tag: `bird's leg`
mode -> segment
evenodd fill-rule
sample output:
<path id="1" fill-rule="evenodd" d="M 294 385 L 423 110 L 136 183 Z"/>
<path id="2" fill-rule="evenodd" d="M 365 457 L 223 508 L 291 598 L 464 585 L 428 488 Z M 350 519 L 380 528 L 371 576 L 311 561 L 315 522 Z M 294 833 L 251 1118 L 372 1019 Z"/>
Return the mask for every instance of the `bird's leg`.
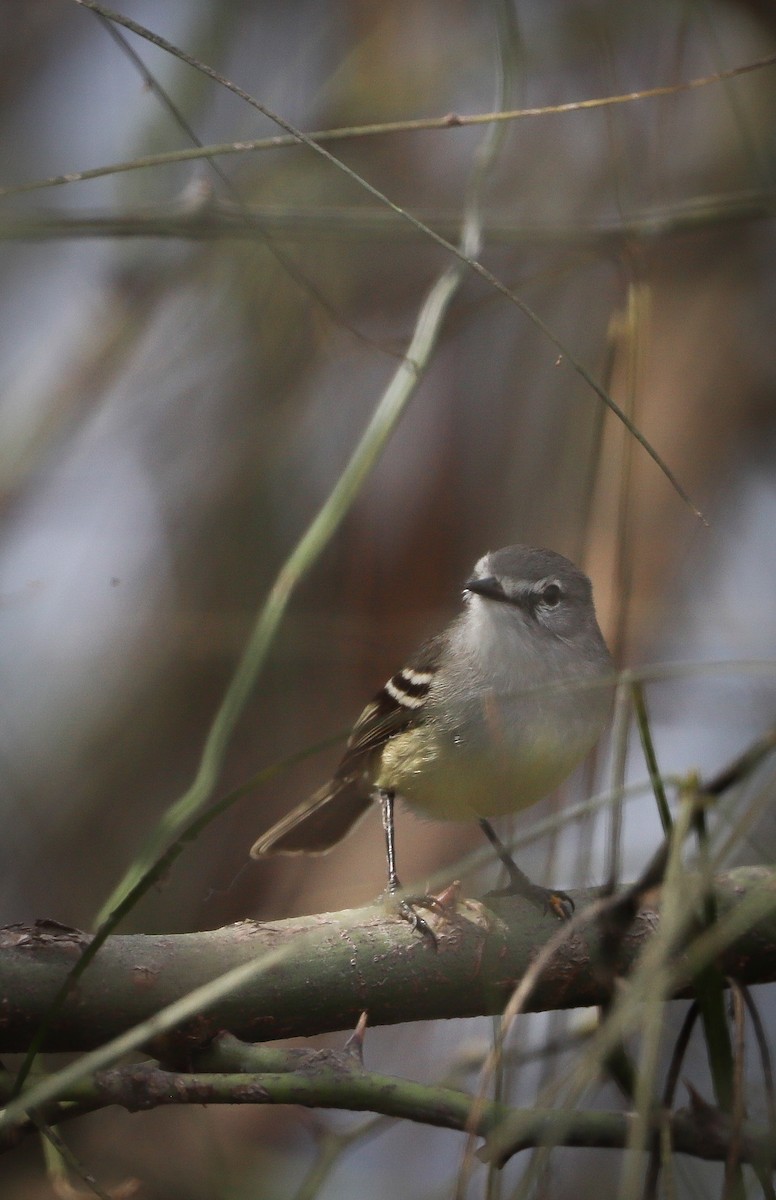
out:
<path id="1" fill-rule="evenodd" d="M 396 869 L 394 826 L 394 812 L 395 792 L 387 789 L 379 789 L 378 793 L 385 839 L 387 870 L 387 894 L 393 898 L 401 888 Z M 436 948 L 437 942 L 435 934 L 423 917 L 415 911 L 412 900 L 402 898 L 397 901 L 401 917 L 423 934 L 428 936 Z M 419 898 L 422 900 L 431 898 Z"/>
<path id="2" fill-rule="evenodd" d="M 569 919 L 574 910 L 574 903 L 566 893 L 555 889 L 547 889 L 533 883 L 516 864 L 488 820 L 481 818 L 479 822 L 481 828 L 508 874 L 509 883 L 506 888 L 493 891 L 489 895 L 521 895 L 544 911 L 549 909 L 562 919 Z"/>
<path id="3" fill-rule="evenodd" d="M 527 876 L 519 868 L 487 819 L 481 818 L 479 823 L 482 830 L 494 849 L 500 861 L 506 870 L 509 878 L 509 888 L 511 894 L 525 894 L 525 890 L 534 886 Z"/>
<path id="4" fill-rule="evenodd" d="M 388 876 L 387 881 L 387 891 L 391 896 L 400 890 L 401 885 L 397 875 L 396 868 L 394 824 L 394 810 L 395 792 L 380 788 L 379 794 L 382 822 L 385 838 L 387 869 Z"/>

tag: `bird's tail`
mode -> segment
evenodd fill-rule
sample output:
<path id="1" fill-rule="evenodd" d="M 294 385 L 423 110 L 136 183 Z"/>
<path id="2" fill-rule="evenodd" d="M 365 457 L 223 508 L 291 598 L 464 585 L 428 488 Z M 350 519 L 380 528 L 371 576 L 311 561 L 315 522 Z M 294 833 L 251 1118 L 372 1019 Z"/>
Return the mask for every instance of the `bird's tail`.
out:
<path id="1" fill-rule="evenodd" d="M 251 849 L 251 857 L 256 858 L 277 854 L 324 853 L 344 838 L 371 806 L 372 799 L 361 775 L 333 779 L 271 828 L 257 840 Z"/>

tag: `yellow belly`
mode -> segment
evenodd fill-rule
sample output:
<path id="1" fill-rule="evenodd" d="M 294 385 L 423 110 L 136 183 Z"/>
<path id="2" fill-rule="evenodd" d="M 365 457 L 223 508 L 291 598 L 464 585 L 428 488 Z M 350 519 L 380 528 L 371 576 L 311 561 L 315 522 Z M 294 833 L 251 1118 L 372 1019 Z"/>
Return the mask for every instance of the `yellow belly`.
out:
<path id="1" fill-rule="evenodd" d="M 566 778 L 591 747 L 596 737 L 588 735 L 583 740 L 534 738 L 516 753 L 491 745 L 484 750 L 461 745 L 443 735 L 432 733 L 427 727 L 396 736 L 384 749 L 378 786 L 396 791 L 409 806 L 432 818 L 455 820 L 504 815 L 530 806 L 548 794 Z"/>

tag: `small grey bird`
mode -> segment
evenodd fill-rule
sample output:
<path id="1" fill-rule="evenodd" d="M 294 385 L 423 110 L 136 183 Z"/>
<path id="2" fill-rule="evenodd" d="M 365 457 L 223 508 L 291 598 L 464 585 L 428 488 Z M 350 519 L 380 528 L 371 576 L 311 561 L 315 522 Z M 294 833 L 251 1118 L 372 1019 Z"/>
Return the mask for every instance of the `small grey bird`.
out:
<path id="1" fill-rule="evenodd" d="M 424 644 L 382 688 L 357 720 L 334 778 L 257 840 L 250 853 L 255 858 L 281 853 L 322 853 L 341 841 L 375 800 L 381 803 L 388 864 L 388 892 L 398 891 L 393 834 L 393 804 L 397 794 L 414 810 L 433 819 L 477 820 L 509 872 L 510 888 L 562 913 L 569 898 L 534 886 L 514 864 L 486 818 L 526 809 L 553 790 L 584 757 L 602 733 L 610 710 L 613 665 L 596 620 L 590 579 L 567 559 L 553 551 L 516 545 L 483 555 L 464 587 L 464 609 L 444 631 Z M 426 926 L 407 904 L 403 913 L 416 925 Z"/>

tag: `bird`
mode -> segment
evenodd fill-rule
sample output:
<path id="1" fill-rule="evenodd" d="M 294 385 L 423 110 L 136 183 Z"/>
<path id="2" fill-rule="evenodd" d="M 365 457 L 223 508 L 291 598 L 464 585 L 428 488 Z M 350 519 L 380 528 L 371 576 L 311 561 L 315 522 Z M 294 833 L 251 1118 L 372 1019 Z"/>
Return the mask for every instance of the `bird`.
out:
<path id="1" fill-rule="evenodd" d="M 420 816 L 435 819 L 477 821 L 509 874 L 508 889 L 568 917 L 570 900 L 564 893 L 537 887 L 518 869 L 489 819 L 524 810 L 550 793 L 570 774 L 599 738 L 608 721 L 614 675 L 612 660 L 598 625 L 589 577 L 568 559 L 552 550 L 517 544 L 484 554 L 463 586 L 463 609 L 442 632 L 426 641 L 382 687 L 359 715 L 332 779 L 257 839 L 250 852 L 254 859 L 276 854 L 325 853 L 342 840 L 376 801 L 380 805 L 385 836 L 389 895 L 400 892 L 394 841 L 394 804 L 397 796 Z M 426 932 L 428 927 L 412 902 L 399 901 L 401 915 Z"/>

